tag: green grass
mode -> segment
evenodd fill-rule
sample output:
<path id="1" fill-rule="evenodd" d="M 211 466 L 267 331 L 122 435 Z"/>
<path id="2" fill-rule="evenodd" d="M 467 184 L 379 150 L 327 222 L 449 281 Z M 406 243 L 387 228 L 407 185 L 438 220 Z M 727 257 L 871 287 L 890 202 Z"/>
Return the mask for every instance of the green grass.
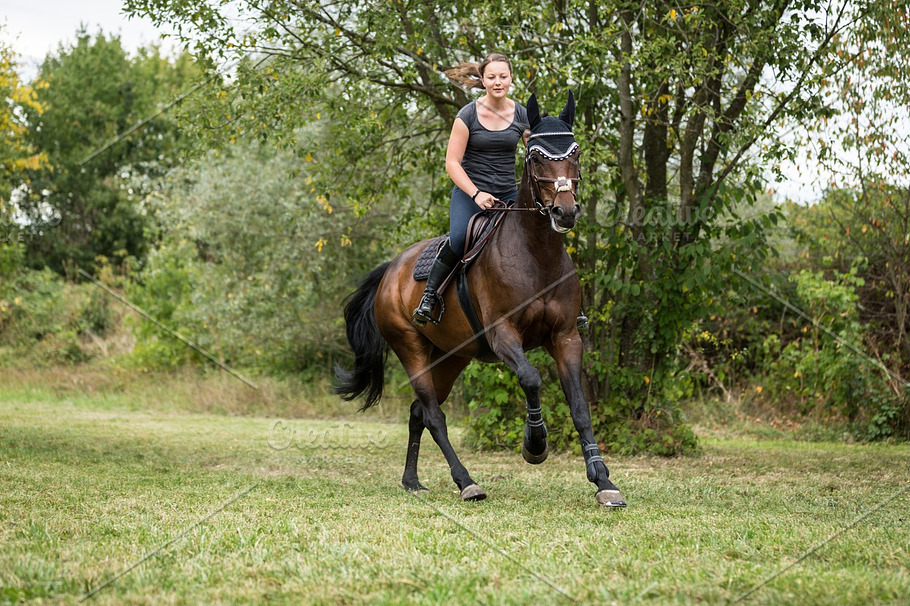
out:
<path id="1" fill-rule="evenodd" d="M 703 435 L 701 456 L 681 458 L 608 458 L 613 477 L 630 503 L 625 510 L 598 509 L 579 457 L 558 454 L 539 467 L 526 465 L 518 454 L 460 451 L 463 460 L 490 497 L 483 503 L 460 503 L 442 456 L 425 435 L 419 476 L 432 492 L 423 500 L 399 489 L 407 427 L 377 418 L 314 420 L 264 415 L 262 397 L 206 381 L 192 388 L 185 378 L 161 377 L 68 387 L 65 378 L 22 377 L 0 386 L 0 602 L 76 603 L 88 592 L 162 546 L 166 547 L 86 601 L 99 604 L 146 603 L 488 604 L 569 603 L 727 604 L 832 535 L 835 539 L 749 596 L 745 604 L 839 604 L 906 603 L 910 594 L 910 493 L 905 493 L 844 533 L 849 524 L 908 485 L 910 449 L 907 445 L 852 445 L 763 440 L 716 434 Z M 233 416 L 249 396 L 262 416 Z M 213 400 L 201 407 L 193 394 Z M 219 396 L 231 405 L 217 406 Z"/>

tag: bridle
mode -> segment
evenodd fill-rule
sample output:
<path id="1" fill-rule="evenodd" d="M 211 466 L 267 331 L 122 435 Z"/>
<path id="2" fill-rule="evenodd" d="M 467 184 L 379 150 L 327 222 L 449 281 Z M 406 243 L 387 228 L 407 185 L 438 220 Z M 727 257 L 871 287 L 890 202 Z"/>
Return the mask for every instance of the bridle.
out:
<path id="1" fill-rule="evenodd" d="M 551 161 L 561 161 L 567 159 L 578 150 L 579 146 L 574 140 L 567 150 L 557 156 L 539 145 L 535 145 L 531 143 L 533 139 L 560 136 L 570 136 L 574 138 L 574 133 L 569 131 L 552 132 L 533 134 L 528 137 L 526 141 L 525 169 L 528 175 L 532 199 L 539 211 L 543 214 L 550 214 L 555 204 L 555 200 L 559 193 L 564 192 L 572 193 L 573 201 L 577 202 L 576 184 L 580 181 L 580 176 L 572 178 L 563 175 L 555 178 L 549 178 L 539 177 L 535 174 L 533 158 L 536 156 L 545 158 Z M 548 206 L 542 203 L 540 193 L 540 183 L 553 183 L 556 193 L 552 201 Z"/>
<path id="2" fill-rule="evenodd" d="M 555 195 L 553 202 L 547 205 L 542 203 L 539 190 L 541 183 L 553 183 L 557 195 L 562 192 L 571 192 L 573 200 L 577 201 L 576 184 L 580 181 L 580 177 L 559 176 L 555 178 L 540 177 L 535 174 L 533 157 L 537 156 L 552 161 L 561 161 L 567 159 L 580 148 L 574 140 L 567 150 L 561 154 L 555 155 L 549 152 L 540 145 L 533 145 L 531 141 L 537 138 L 561 136 L 575 136 L 571 131 L 532 134 L 526 139 L 525 170 L 528 176 L 532 199 L 536 208 L 493 207 L 489 210 L 504 211 L 536 211 L 547 216 L 555 205 Z"/>

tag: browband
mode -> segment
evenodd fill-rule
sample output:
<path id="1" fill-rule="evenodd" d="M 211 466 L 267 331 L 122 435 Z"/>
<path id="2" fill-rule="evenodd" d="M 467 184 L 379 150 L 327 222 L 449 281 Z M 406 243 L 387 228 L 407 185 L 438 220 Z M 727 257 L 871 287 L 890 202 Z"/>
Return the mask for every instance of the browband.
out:
<path id="1" fill-rule="evenodd" d="M 529 140 L 540 137 L 555 136 L 573 136 L 574 138 L 574 133 L 570 131 L 567 132 L 549 132 L 533 134 L 528 137 L 528 141 Z"/>
<path id="2" fill-rule="evenodd" d="M 549 160 L 558 161 L 566 159 L 579 148 L 578 143 L 573 141 L 567 150 L 561 154 L 557 155 L 547 150 L 539 145 L 535 145 L 528 147 L 527 153 L 536 152 L 540 154 Z M 541 135 L 533 135 L 537 137 Z"/>

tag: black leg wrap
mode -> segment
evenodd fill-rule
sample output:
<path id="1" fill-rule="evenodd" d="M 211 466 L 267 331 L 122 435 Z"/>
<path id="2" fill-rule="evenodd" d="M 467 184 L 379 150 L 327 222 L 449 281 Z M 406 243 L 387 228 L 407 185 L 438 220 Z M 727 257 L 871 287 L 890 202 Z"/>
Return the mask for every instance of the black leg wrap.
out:
<path id="1" fill-rule="evenodd" d="M 526 420 L 526 425 L 522 449 L 523 458 L 529 463 L 534 464 L 538 464 L 544 462 L 548 457 L 549 451 L 546 439 L 547 435 L 547 430 L 542 417 L 542 413 L 540 408 L 534 409 L 529 408 Z"/>
<path id="2" fill-rule="evenodd" d="M 609 479 L 609 471 L 599 452 L 599 448 L 596 443 L 587 443 L 583 441 L 582 444 L 586 467 L 587 479 L 598 486 L 598 490 L 595 496 L 599 505 L 610 508 L 623 508 L 627 505 L 619 490 Z M 598 464 L 603 467 L 603 477 L 598 478 Z"/>
<path id="3" fill-rule="evenodd" d="M 587 480 L 595 484 L 597 480 L 597 472 L 596 463 L 601 463 L 606 470 L 606 466 L 600 454 L 598 444 L 587 444 L 583 443 L 583 454 L 585 459 Z"/>
<path id="4" fill-rule="evenodd" d="M 533 409 L 528 407 L 528 413 L 526 419 L 526 423 L 528 427 L 543 427 L 544 423 L 542 417 L 542 409 L 540 408 Z"/>
<path id="5" fill-rule="evenodd" d="M 542 417 L 542 412 L 540 408 L 535 409 L 528 409 L 528 413 L 526 419 L 526 432 L 525 430 L 526 441 L 542 441 L 546 439 L 547 435 L 546 427 Z"/>
<path id="6" fill-rule="evenodd" d="M 581 332 L 586 331 L 589 323 L 589 319 L 586 314 L 583 308 L 582 307 L 577 318 L 577 329 Z"/>

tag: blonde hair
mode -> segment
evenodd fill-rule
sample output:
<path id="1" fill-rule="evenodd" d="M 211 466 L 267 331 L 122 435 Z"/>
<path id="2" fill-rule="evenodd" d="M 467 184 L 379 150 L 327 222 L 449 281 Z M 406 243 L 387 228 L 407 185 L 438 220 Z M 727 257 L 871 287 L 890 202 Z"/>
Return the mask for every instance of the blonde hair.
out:
<path id="1" fill-rule="evenodd" d="M 451 80 L 470 88 L 483 88 L 482 78 L 485 70 L 488 65 L 493 62 L 503 62 L 507 64 L 511 75 L 512 71 L 512 65 L 510 60 L 502 53 L 495 52 L 489 54 L 480 63 L 463 62 L 445 71 L 446 76 Z"/>

